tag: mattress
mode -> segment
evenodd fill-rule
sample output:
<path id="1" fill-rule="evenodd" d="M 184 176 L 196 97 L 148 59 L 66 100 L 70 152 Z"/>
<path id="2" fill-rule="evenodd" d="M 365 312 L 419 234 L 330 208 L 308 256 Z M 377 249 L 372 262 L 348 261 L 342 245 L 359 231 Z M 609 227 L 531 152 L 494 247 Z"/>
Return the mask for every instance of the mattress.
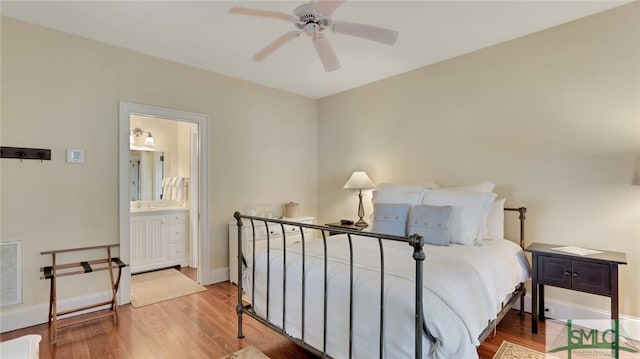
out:
<path id="1" fill-rule="evenodd" d="M 324 259 L 325 246 L 322 240 L 309 240 L 282 248 L 270 248 L 247 256 L 247 268 L 243 275 L 243 285 L 252 302 L 256 314 L 284 330 L 288 335 L 297 338 L 335 358 L 348 358 L 350 349 L 354 358 L 379 357 L 380 327 L 381 247 L 384 253 L 384 331 L 381 349 L 385 358 L 414 358 L 415 328 L 415 262 L 412 257 L 413 249 L 407 243 L 352 236 L 351 245 L 346 235 L 335 235 L 326 239 L 327 271 L 327 328 L 324 327 L 325 268 Z M 439 246 L 425 245 L 423 308 L 428 335 L 425 330 L 422 337 L 424 357 L 432 358 L 475 358 L 479 335 L 489 322 L 495 318 L 505 297 L 530 276 L 529 265 L 520 247 L 511 241 L 496 239 L 483 241 L 482 245 L 470 246 L 459 245 Z M 353 255 L 353 301 L 350 300 L 350 259 Z M 350 322 L 349 311 L 353 306 L 353 341 L 349 341 Z M 269 289 L 267 293 L 267 263 L 269 263 Z M 306 287 L 303 296 L 302 285 L 303 279 Z M 283 268 L 287 269 L 283 280 Z"/>

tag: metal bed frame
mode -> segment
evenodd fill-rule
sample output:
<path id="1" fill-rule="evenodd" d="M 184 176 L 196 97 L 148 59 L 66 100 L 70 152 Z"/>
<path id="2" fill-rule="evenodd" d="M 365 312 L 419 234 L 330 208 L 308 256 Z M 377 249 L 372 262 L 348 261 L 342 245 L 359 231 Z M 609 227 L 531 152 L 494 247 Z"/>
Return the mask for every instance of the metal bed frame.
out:
<path id="1" fill-rule="evenodd" d="M 382 240 L 404 242 L 413 247 L 414 251 L 412 256 L 415 262 L 416 275 L 415 282 L 415 359 L 422 359 L 422 338 L 425 328 L 423 308 L 423 268 L 425 257 L 424 248 L 424 239 L 418 235 L 412 235 L 404 237 L 339 228 L 245 215 L 235 211 L 234 217 L 237 221 L 238 231 L 238 303 L 236 307 L 238 328 L 237 337 L 244 338 L 243 330 L 242 314 L 246 314 L 275 331 L 287 337 L 291 340 L 319 357 L 328 358 L 326 345 L 327 329 L 327 233 L 338 234 L 346 234 L 350 251 L 349 358 L 352 358 L 353 324 L 353 276 L 354 270 L 352 240 L 352 235 L 377 239 L 380 251 L 380 308 L 379 313 L 380 319 L 379 348 L 380 358 L 383 358 L 384 319 L 384 253 Z M 251 304 L 243 304 L 242 271 L 246 261 L 242 254 L 242 236 L 243 218 L 251 223 L 253 233 L 252 250 L 253 262 L 255 262 L 255 222 L 263 222 L 267 227 L 270 222 L 280 226 L 282 230 L 282 247 L 286 247 L 286 236 L 285 225 L 297 227 L 302 237 L 302 268 L 305 268 L 305 240 L 315 240 L 305 238 L 304 227 L 321 232 L 324 245 L 324 287 L 323 348 L 319 349 L 312 346 L 304 340 L 305 316 L 305 272 L 302 273 L 302 314 L 301 318 L 302 338 L 296 338 L 289 335 L 285 332 L 286 300 L 284 300 L 286 289 L 286 271 L 283 272 L 283 289 L 282 328 L 268 322 L 270 263 L 269 258 L 270 236 L 267 230 L 267 283 L 266 290 L 267 310 L 266 319 L 256 313 L 254 307 L 255 293 L 251 292 Z M 495 330 L 498 324 L 510 310 L 513 304 L 520 298 L 519 316 L 523 317 L 525 289 L 524 283 L 520 283 L 515 289 L 508 301 L 503 304 L 495 320 L 490 321 L 478 338 L 481 343 Z M 519 212 L 520 236 L 519 241 L 520 247 L 524 249 L 526 210 L 525 206 L 517 208 L 504 208 L 505 212 Z M 255 278 L 255 266 L 252 266 L 252 278 Z M 283 262 L 286 263 L 286 251 L 283 251 Z M 252 285 L 252 291 L 255 291 L 255 285 Z"/>

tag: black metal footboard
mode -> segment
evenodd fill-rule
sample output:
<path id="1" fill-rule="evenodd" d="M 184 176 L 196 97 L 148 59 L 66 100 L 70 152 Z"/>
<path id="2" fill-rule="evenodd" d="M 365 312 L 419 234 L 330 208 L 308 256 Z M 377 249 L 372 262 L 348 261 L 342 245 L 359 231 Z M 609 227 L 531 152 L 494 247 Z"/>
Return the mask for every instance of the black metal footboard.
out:
<path id="1" fill-rule="evenodd" d="M 427 336 L 423 308 L 423 289 L 424 274 L 423 269 L 425 258 L 423 238 L 417 235 L 404 237 L 296 222 L 245 215 L 235 211 L 234 216 L 237 222 L 238 230 L 237 252 L 238 256 L 238 300 L 236 308 L 238 319 L 237 338 L 244 338 L 242 315 L 246 314 L 272 329 L 288 337 L 294 342 L 320 357 L 328 358 L 327 350 L 328 276 L 327 234 L 344 234 L 348 243 L 349 288 L 348 317 L 348 357 L 352 358 L 353 352 L 354 324 L 354 261 L 353 236 L 366 237 L 378 242 L 379 254 L 379 281 L 380 291 L 378 300 L 380 304 L 379 310 L 376 314 L 379 318 L 379 331 L 378 335 L 379 357 L 383 359 L 385 331 L 385 255 L 383 247 L 383 240 L 408 243 L 413 249 L 413 259 L 415 263 L 415 358 L 423 358 L 423 339 Z M 278 320 L 269 317 L 269 302 L 271 286 L 270 275 L 272 258 L 270 248 L 277 245 L 283 248 L 292 243 L 291 232 L 284 229 L 286 225 L 289 229 L 296 226 L 296 238 L 302 253 L 300 257 L 302 270 L 300 274 L 302 291 L 300 300 L 301 320 L 301 334 L 299 338 L 288 334 L 286 323 L 287 305 L 287 250 L 281 251 L 282 261 L 282 278 L 278 277 L 277 290 L 281 288 L 282 292 L 281 325 L 272 324 Z M 322 240 L 324 252 L 323 263 L 324 267 L 323 280 L 323 322 L 322 345 L 311 345 L 305 338 L 306 312 L 310 310 L 320 310 L 320 308 L 306 308 L 307 279 L 305 269 L 306 247 L 310 241 Z M 247 260 L 251 260 L 251 277 L 255 282 L 256 274 L 256 228 L 263 225 L 267 228 L 275 226 L 281 229 L 281 243 L 271 243 L 270 230 L 266 230 L 266 318 L 257 314 L 255 308 L 255 283 L 247 288 L 250 299 L 244 301 L 243 266 L 247 266 Z M 488 325 L 481 335 L 480 342 L 487 337 L 518 297 L 521 301 L 521 313 L 523 307 L 524 285 L 520 284 L 509 302 L 498 315 L 498 319 Z M 524 247 L 524 225 L 526 208 L 505 208 L 505 211 L 516 211 L 520 213 L 520 246 Z M 243 237 L 243 226 L 250 226 L 253 238 L 247 241 Z M 315 236 L 307 238 L 310 229 Z M 245 259 L 242 254 L 251 252 Z M 251 246 L 244 250 L 243 244 Z"/>
<path id="2" fill-rule="evenodd" d="M 242 315 L 247 314 L 276 331 L 287 336 L 293 341 L 321 357 L 327 358 L 327 288 L 328 284 L 327 267 L 327 233 L 338 234 L 346 234 L 349 245 L 349 267 L 350 277 L 349 300 L 349 359 L 352 354 L 353 334 L 354 290 L 353 286 L 354 264 L 353 258 L 352 235 L 371 238 L 378 241 L 380 257 L 380 301 L 379 316 L 380 320 L 379 341 L 379 350 L 381 359 L 383 355 L 384 323 L 384 261 L 383 240 L 397 241 L 406 243 L 414 248 L 413 255 L 416 270 L 415 293 L 415 358 L 422 358 L 423 320 L 423 264 L 425 257 L 423 250 L 424 242 L 421 236 L 415 235 L 408 237 L 403 237 L 332 227 L 322 226 L 276 219 L 270 219 L 245 215 L 236 212 L 233 216 L 237 219 L 238 231 L 238 303 L 236 307 L 238 318 L 238 338 L 243 338 L 242 323 Z M 324 291 L 323 345 L 322 349 L 316 348 L 308 344 L 304 338 L 304 332 L 306 280 L 304 269 L 302 273 L 302 331 L 302 338 L 295 338 L 288 335 L 285 328 L 286 302 L 286 269 L 283 273 L 283 290 L 282 327 L 278 327 L 261 317 L 256 315 L 254 308 L 255 293 L 251 293 L 251 303 L 247 304 L 243 303 L 242 265 L 247 261 L 242 257 L 243 249 L 242 226 L 244 226 L 243 220 L 247 220 L 252 229 L 255 239 L 255 224 L 260 221 L 266 226 L 273 224 L 281 226 L 282 232 L 282 248 L 287 245 L 285 225 L 298 227 L 302 238 L 302 268 L 305 269 L 305 243 L 312 238 L 305 238 L 304 228 L 312 229 L 321 234 L 324 246 Z M 256 241 L 250 241 L 253 246 L 251 252 L 253 256 L 251 263 L 255 263 L 255 249 Z M 267 282 L 267 320 L 269 306 L 268 302 L 270 286 Z M 267 231 L 267 247 L 271 245 L 268 231 Z M 271 251 L 267 248 L 267 263 L 270 263 L 269 256 Z M 287 251 L 283 251 L 283 262 L 286 263 L 286 255 Z M 267 265 L 267 279 L 269 279 L 270 265 Z M 251 278 L 256 278 L 253 272 Z M 251 266 L 254 271 L 256 266 Z M 256 290 L 254 285 L 251 290 Z"/>

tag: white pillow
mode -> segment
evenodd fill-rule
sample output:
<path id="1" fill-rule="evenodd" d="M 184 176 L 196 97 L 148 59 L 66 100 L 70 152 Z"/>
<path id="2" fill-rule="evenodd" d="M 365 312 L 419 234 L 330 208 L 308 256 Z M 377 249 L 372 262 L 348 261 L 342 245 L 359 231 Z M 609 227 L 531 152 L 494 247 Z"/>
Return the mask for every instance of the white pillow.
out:
<path id="1" fill-rule="evenodd" d="M 487 218 L 486 227 L 487 232 L 486 233 L 485 238 L 494 239 L 504 239 L 504 211 L 505 199 L 494 200 L 490 212 Z"/>
<path id="2" fill-rule="evenodd" d="M 402 192 L 420 192 L 424 190 L 428 190 L 439 189 L 438 185 L 434 183 L 428 183 L 423 185 L 421 184 L 408 184 L 386 183 L 382 183 L 378 185 L 378 189 L 383 190 L 388 190 Z"/>
<path id="3" fill-rule="evenodd" d="M 423 198 L 422 203 L 434 206 L 452 206 L 452 211 L 449 225 L 450 237 L 451 243 L 457 243 L 467 245 L 474 245 L 480 243 L 484 236 L 484 227 L 493 202 L 497 195 L 493 193 L 436 190 L 434 191 L 425 191 Z"/>
<path id="4" fill-rule="evenodd" d="M 493 191 L 495 184 L 489 181 L 484 181 L 479 183 L 463 186 L 451 187 L 443 188 L 444 190 L 461 191 L 479 192 L 484 193 L 489 193 Z M 488 236 L 488 230 L 486 222 L 482 231 L 482 238 L 492 238 Z M 503 220 L 504 222 L 504 217 Z"/>
<path id="5" fill-rule="evenodd" d="M 412 205 L 417 205 L 421 203 L 423 192 L 422 190 L 418 191 L 408 192 L 405 191 L 387 190 L 378 189 L 373 191 L 372 196 L 372 202 L 375 206 L 376 203 L 393 203 L 397 204 L 400 203 Z"/>
<path id="6" fill-rule="evenodd" d="M 495 184 L 489 181 L 484 181 L 479 183 L 470 185 L 463 186 L 451 187 L 442 188 L 443 190 L 460 191 L 480 192 L 485 193 L 489 193 L 493 191 Z"/>

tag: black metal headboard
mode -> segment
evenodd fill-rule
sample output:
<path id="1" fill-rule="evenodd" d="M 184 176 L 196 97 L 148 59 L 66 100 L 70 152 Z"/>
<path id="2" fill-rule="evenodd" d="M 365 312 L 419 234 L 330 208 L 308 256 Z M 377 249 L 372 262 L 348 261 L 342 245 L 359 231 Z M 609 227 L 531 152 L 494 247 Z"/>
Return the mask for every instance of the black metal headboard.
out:
<path id="1" fill-rule="evenodd" d="M 519 241 L 520 247 L 524 249 L 525 243 L 525 226 L 526 214 L 527 210 L 526 207 L 520 207 L 518 208 L 504 208 L 504 211 L 510 211 L 519 212 L 520 230 L 520 236 Z"/>

